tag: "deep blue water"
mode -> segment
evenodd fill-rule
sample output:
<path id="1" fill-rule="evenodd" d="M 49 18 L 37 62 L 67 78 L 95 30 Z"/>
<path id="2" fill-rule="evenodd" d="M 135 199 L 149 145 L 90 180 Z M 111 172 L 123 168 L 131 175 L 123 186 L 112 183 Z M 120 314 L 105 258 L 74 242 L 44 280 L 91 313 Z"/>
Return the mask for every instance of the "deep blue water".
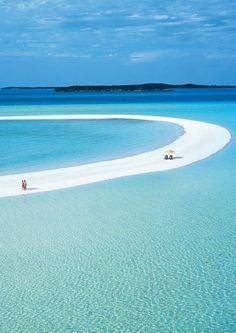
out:
<path id="1" fill-rule="evenodd" d="M 181 102 L 192 102 L 201 100 L 201 102 L 213 101 L 222 102 L 236 101 L 235 88 L 226 88 L 224 89 L 213 88 L 209 89 L 176 89 L 171 91 L 138 93 L 132 92 L 125 93 L 121 92 L 117 93 L 106 92 L 102 93 L 58 93 L 51 90 L 0 90 L 0 101 L 2 105 L 16 105 L 25 104 L 30 105 L 39 104 L 43 105 L 54 104 L 107 104 L 113 103 L 117 104 L 130 103 L 140 103 Z"/>
<path id="2" fill-rule="evenodd" d="M 169 116 L 207 121 L 224 126 L 230 130 L 232 137 L 230 144 L 222 151 L 203 161 L 175 170 L 131 177 L 70 189 L 35 195 L 0 199 L 0 294 L 1 298 L 0 331 L 6 333 L 54 332 L 59 333 L 89 332 L 195 333 L 236 333 L 235 309 L 236 305 L 236 292 L 235 288 L 236 274 L 236 213 L 235 209 L 236 195 L 236 144 L 235 140 L 236 126 L 236 89 L 196 90 L 175 91 L 169 93 L 108 95 L 61 96 L 55 101 L 42 92 L 37 93 L 36 101 L 30 97 L 8 96 L 8 102 L 1 100 L 0 115 L 94 113 L 119 113 Z M 136 125 L 143 128 L 144 124 L 130 123 L 133 131 L 142 137 L 141 131 L 134 129 Z M 5 141 L 9 137 L 15 134 L 6 133 Z"/>

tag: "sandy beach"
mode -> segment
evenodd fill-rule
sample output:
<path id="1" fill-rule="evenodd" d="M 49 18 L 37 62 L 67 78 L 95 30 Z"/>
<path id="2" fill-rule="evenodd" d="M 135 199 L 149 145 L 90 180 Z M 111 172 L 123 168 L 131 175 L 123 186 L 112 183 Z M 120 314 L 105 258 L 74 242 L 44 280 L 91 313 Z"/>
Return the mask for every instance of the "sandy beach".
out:
<path id="1" fill-rule="evenodd" d="M 24 116 L 0 117 L 0 121 L 9 120 L 15 120 L 19 121 L 24 120 L 59 120 L 92 119 L 121 119 L 140 120 L 175 123 L 184 128 L 184 134 L 171 144 L 161 148 L 133 156 L 106 161 L 71 167 L 35 172 L 10 175 L 0 177 L 0 197 L 5 197 L 30 194 L 78 186 L 128 176 L 173 169 L 185 166 L 192 163 L 199 161 L 208 157 L 220 150 L 230 141 L 231 137 L 230 132 L 226 129 L 220 126 L 208 123 L 190 120 L 166 117 L 139 115 L 95 114 L 83 114 L 79 115 L 60 115 L 38 116 Z M 164 160 L 164 151 L 168 149 L 172 149 L 176 151 L 174 160 Z M 28 190 L 23 192 L 21 189 L 21 179 L 26 179 L 28 183 Z"/>

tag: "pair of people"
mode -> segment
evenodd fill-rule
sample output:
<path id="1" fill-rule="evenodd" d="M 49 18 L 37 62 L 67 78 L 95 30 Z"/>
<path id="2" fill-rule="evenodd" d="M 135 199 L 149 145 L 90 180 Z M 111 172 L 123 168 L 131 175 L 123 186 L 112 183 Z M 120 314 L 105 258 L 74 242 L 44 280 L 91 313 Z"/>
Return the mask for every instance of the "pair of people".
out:
<path id="1" fill-rule="evenodd" d="M 22 190 L 25 190 L 23 191 L 27 190 L 27 184 L 26 180 L 22 180 Z"/>

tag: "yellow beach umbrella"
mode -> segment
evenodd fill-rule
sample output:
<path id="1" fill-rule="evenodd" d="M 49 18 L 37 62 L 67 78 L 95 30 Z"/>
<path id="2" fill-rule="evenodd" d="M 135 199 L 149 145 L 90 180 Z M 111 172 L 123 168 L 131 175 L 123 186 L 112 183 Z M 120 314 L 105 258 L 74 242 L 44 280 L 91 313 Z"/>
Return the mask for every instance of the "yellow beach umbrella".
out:
<path id="1" fill-rule="evenodd" d="M 165 151 L 165 154 L 169 154 L 168 155 L 176 153 L 175 152 L 175 151 L 171 149 L 169 149 Z"/>

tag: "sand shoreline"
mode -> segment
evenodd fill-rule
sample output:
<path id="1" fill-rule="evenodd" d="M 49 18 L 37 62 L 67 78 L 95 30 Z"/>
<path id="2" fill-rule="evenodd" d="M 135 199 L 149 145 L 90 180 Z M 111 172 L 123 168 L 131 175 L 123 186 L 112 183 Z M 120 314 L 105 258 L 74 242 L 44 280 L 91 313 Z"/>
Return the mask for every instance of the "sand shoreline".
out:
<path id="1" fill-rule="evenodd" d="M 172 143 L 160 148 L 144 153 L 128 157 L 65 168 L 1 176 L 0 177 L 0 197 L 5 197 L 30 194 L 43 192 L 84 185 L 116 178 L 153 172 L 162 171 L 178 168 L 204 159 L 212 155 L 225 147 L 231 138 L 230 132 L 226 129 L 220 126 L 208 123 L 198 121 L 168 117 L 139 115 L 97 114 L 77 114 L 73 115 L 59 115 L 37 116 L 5 116 L 0 117 L 0 121 L 7 120 L 55 120 L 94 119 L 123 119 L 168 122 L 174 123 L 183 127 L 185 133 Z M 169 148 L 175 149 L 177 158 L 171 161 L 163 159 L 164 151 Z M 22 192 L 21 187 L 21 180 L 24 179 L 28 180 L 29 190 Z"/>

